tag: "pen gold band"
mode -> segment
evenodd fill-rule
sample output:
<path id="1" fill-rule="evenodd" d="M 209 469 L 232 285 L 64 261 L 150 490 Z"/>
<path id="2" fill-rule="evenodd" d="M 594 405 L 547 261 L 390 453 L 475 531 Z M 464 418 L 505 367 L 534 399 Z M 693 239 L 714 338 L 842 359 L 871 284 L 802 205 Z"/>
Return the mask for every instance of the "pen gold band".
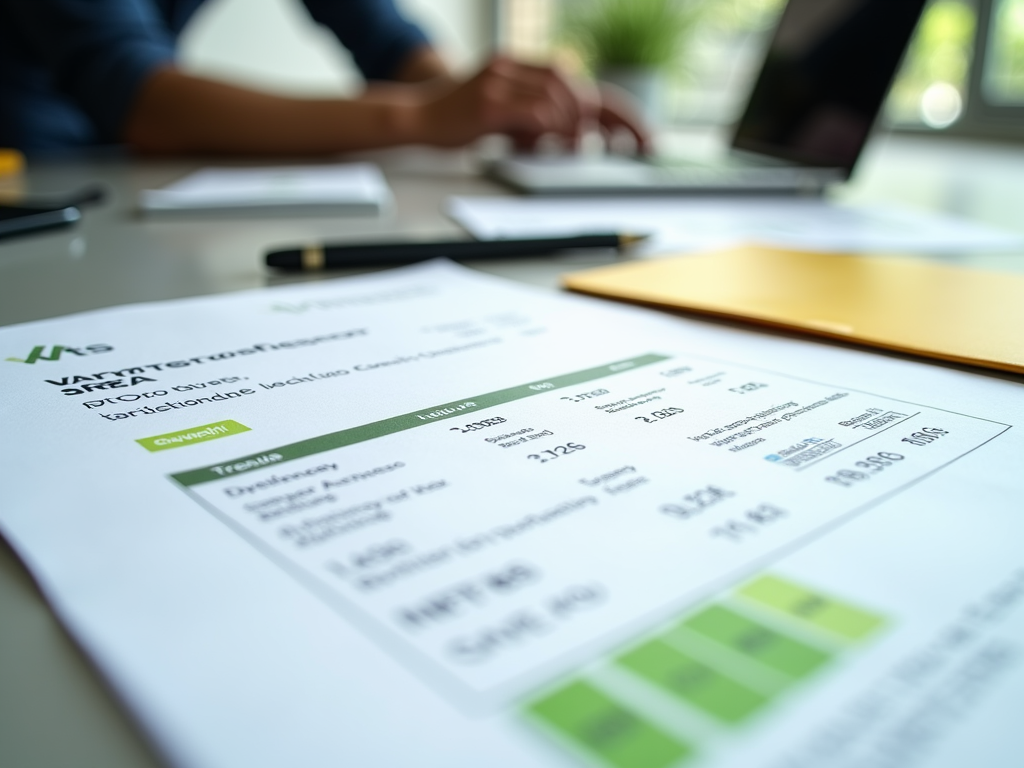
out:
<path id="1" fill-rule="evenodd" d="M 325 265 L 325 259 L 323 247 L 318 245 L 311 245 L 303 249 L 301 256 L 301 265 L 304 270 L 322 270 Z"/>

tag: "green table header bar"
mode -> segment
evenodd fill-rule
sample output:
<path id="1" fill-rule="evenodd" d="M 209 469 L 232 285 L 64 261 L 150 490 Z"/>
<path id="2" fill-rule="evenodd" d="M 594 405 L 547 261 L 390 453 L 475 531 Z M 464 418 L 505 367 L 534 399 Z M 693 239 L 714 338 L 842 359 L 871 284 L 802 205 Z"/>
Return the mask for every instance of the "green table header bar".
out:
<path id="1" fill-rule="evenodd" d="M 190 486 L 238 475 L 267 466 L 297 459 L 370 440 L 450 418 L 465 416 L 484 409 L 571 386 L 575 386 L 626 371 L 668 360 L 669 356 L 648 354 L 480 395 L 470 397 L 359 426 L 300 441 L 262 452 L 172 475 L 173 479 L 183 486 Z"/>

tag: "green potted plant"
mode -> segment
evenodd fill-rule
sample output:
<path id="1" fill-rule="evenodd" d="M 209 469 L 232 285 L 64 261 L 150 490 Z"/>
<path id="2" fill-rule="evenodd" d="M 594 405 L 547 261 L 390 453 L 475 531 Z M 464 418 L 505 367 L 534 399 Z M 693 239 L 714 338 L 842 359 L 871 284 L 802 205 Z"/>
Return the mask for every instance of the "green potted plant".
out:
<path id="1" fill-rule="evenodd" d="M 699 0 L 568 0 L 564 12 L 563 27 L 566 40 L 577 52 L 598 79 L 619 86 L 634 96 L 649 121 L 657 122 L 662 72 L 678 62 L 684 41 L 694 26 L 697 16 Z"/>

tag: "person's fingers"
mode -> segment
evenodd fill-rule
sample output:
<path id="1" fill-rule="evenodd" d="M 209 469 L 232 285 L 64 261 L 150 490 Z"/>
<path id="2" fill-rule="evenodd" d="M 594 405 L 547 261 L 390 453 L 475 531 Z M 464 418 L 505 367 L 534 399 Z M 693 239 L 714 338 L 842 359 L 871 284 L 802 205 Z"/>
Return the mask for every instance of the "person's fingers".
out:
<path id="1" fill-rule="evenodd" d="M 489 129 L 503 132 L 524 131 L 535 133 L 564 132 L 567 118 L 563 106 L 553 101 L 542 90 L 538 90 L 533 84 L 525 84 L 515 79 L 498 78 L 493 82 L 489 83 L 482 107 L 484 114 L 484 121 Z"/>
<path id="2" fill-rule="evenodd" d="M 595 86 L 569 79 L 553 68 L 520 63 L 500 56 L 493 58 L 466 86 L 462 111 L 478 124 L 481 132 L 501 132 L 511 136 L 519 149 L 532 148 L 541 134 L 555 134 L 574 147 L 578 146 L 583 133 L 596 121 L 608 128 L 621 126 L 638 137 L 638 143 L 643 144 L 647 137 L 642 126 L 625 111 L 611 105 L 606 109 Z"/>
<path id="3" fill-rule="evenodd" d="M 592 111 L 569 81 L 554 68 L 505 62 L 499 74 L 507 80 L 512 97 L 521 105 L 533 102 L 537 111 L 544 114 L 546 130 L 570 139 L 579 135 L 586 119 Z"/>
<path id="4" fill-rule="evenodd" d="M 506 106 L 508 119 L 516 123 L 522 122 L 524 127 L 532 130 L 567 135 L 573 131 L 573 123 L 571 115 L 565 104 L 554 99 L 548 94 L 543 92 L 539 93 L 531 89 L 512 89 Z"/>
<path id="5" fill-rule="evenodd" d="M 498 97 L 492 105 L 493 109 L 511 123 L 529 122 L 531 128 L 537 130 L 563 133 L 571 129 L 573 118 L 571 110 L 564 100 L 554 93 L 542 82 L 532 77 L 514 77 L 505 81 Z"/>
<path id="6" fill-rule="evenodd" d="M 552 110 L 552 106 L 530 88 L 524 88 L 513 79 L 499 78 L 489 83 L 481 107 L 483 115 L 483 122 L 487 130 L 505 132 L 520 130 L 541 133 L 552 130 L 558 121 Z"/>

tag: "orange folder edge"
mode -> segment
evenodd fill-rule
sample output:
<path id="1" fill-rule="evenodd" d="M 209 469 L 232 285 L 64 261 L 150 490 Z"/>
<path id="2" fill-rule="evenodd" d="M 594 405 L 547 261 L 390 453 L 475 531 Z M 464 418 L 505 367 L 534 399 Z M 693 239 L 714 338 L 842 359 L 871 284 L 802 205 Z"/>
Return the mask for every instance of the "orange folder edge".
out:
<path id="1" fill-rule="evenodd" d="M 692 313 L 742 321 L 931 358 L 1024 374 L 1024 276 L 966 269 L 914 258 L 803 252 L 752 244 L 691 254 L 638 260 L 562 275 L 563 286 L 577 292 Z M 951 347 L 937 330 L 930 336 L 924 325 L 931 319 L 941 324 L 949 320 L 941 306 L 945 300 L 983 312 L 984 317 L 970 317 L 967 327 L 983 337 L 991 348 L 973 350 L 969 339 Z M 860 321 L 872 315 L 898 320 L 910 313 L 920 314 L 901 330 L 898 322 L 888 335 L 859 330 Z M 802 290 L 817 290 L 820 307 L 809 307 Z M 886 287 L 912 286 L 900 296 Z M 1005 322 L 995 323 L 991 319 L 1005 309 Z M 943 295 L 922 295 L 927 289 Z"/>

